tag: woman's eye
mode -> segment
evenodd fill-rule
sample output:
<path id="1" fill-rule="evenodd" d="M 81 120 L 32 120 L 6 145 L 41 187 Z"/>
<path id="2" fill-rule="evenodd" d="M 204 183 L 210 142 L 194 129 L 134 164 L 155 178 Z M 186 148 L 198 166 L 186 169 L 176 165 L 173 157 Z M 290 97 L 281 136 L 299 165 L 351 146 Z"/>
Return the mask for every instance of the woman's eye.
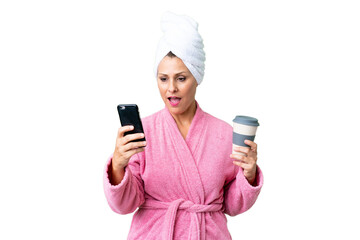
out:
<path id="1" fill-rule="evenodd" d="M 160 78 L 160 80 L 164 82 L 165 80 L 166 82 L 166 78 Z"/>
<path id="2" fill-rule="evenodd" d="M 182 82 L 183 80 L 184 82 L 186 78 L 185 77 L 181 77 L 177 79 L 180 79 L 178 80 Z"/>

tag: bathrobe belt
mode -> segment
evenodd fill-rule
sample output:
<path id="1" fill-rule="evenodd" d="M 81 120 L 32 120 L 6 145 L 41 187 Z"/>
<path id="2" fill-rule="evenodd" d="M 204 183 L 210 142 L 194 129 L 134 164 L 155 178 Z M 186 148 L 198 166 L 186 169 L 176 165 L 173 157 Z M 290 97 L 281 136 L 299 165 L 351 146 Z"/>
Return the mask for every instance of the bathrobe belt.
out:
<path id="1" fill-rule="evenodd" d="M 196 239 L 200 240 L 201 224 L 198 218 L 197 213 L 206 212 L 214 212 L 222 210 L 222 204 L 212 204 L 206 205 L 196 204 L 190 201 L 182 199 L 178 199 L 172 202 L 163 202 L 151 199 L 146 199 L 145 203 L 140 206 L 140 208 L 149 209 L 167 209 L 165 217 L 164 228 L 165 226 L 164 232 L 163 239 L 172 240 L 173 238 L 175 222 L 177 212 L 179 209 L 187 211 L 191 214 L 191 223 L 188 229 L 193 229 L 194 226 L 197 232 L 191 232 L 188 239 Z M 192 235 L 196 235 L 193 238 Z"/>

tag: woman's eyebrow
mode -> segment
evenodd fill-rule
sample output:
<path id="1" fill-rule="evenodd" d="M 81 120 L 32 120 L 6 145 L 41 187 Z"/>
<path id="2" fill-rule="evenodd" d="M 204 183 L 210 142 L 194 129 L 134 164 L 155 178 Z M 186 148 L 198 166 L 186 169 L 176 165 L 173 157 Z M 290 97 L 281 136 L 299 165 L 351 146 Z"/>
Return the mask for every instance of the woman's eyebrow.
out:
<path id="1" fill-rule="evenodd" d="M 187 73 L 184 71 L 180 72 L 179 72 L 174 75 L 177 75 L 184 73 Z M 167 74 L 163 73 L 159 73 L 159 75 L 163 75 L 168 76 Z"/>

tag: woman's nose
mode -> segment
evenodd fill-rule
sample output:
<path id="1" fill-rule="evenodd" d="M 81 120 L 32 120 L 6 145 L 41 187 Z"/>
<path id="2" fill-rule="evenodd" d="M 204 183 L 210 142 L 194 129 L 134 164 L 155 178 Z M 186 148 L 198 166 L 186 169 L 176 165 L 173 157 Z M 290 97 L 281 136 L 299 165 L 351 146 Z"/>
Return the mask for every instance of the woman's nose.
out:
<path id="1" fill-rule="evenodd" d="M 177 87 L 175 81 L 174 80 L 170 80 L 169 83 L 168 91 L 171 92 L 176 92 L 177 91 Z"/>

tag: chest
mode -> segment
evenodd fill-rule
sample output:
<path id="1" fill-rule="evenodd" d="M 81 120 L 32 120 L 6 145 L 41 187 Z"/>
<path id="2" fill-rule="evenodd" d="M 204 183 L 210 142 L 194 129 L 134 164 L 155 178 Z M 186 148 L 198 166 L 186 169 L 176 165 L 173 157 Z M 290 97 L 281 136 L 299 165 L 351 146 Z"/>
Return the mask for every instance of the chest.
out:
<path id="1" fill-rule="evenodd" d="M 190 126 L 191 125 L 177 125 L 179 131 L 184 140 L 186 139 Z"/>
<path id="2" fill-rule="evenodd" d="M 203 189 L 205 196 L 218 196 L 222 191 L 226 179 L 231 178 L 233 171 L 232 162 L 229 156 L 231 152 L 231 144 L 213 135 L 205 135 L 199 138 L 195 141 L 187 142 L 183 139 L 166 134 L 159 134 L 151 137 L 151 141 L 145 151 L 146 160 L 145 163 L 145 169 L 143 175 L 144 186 L 146 192 L 156 198 L 164 198 L 176 199 L 181 197 L 190 198 L 191 192 L 195 185 Z M 183 129 L 185 134 L 187 129 Z"/>

